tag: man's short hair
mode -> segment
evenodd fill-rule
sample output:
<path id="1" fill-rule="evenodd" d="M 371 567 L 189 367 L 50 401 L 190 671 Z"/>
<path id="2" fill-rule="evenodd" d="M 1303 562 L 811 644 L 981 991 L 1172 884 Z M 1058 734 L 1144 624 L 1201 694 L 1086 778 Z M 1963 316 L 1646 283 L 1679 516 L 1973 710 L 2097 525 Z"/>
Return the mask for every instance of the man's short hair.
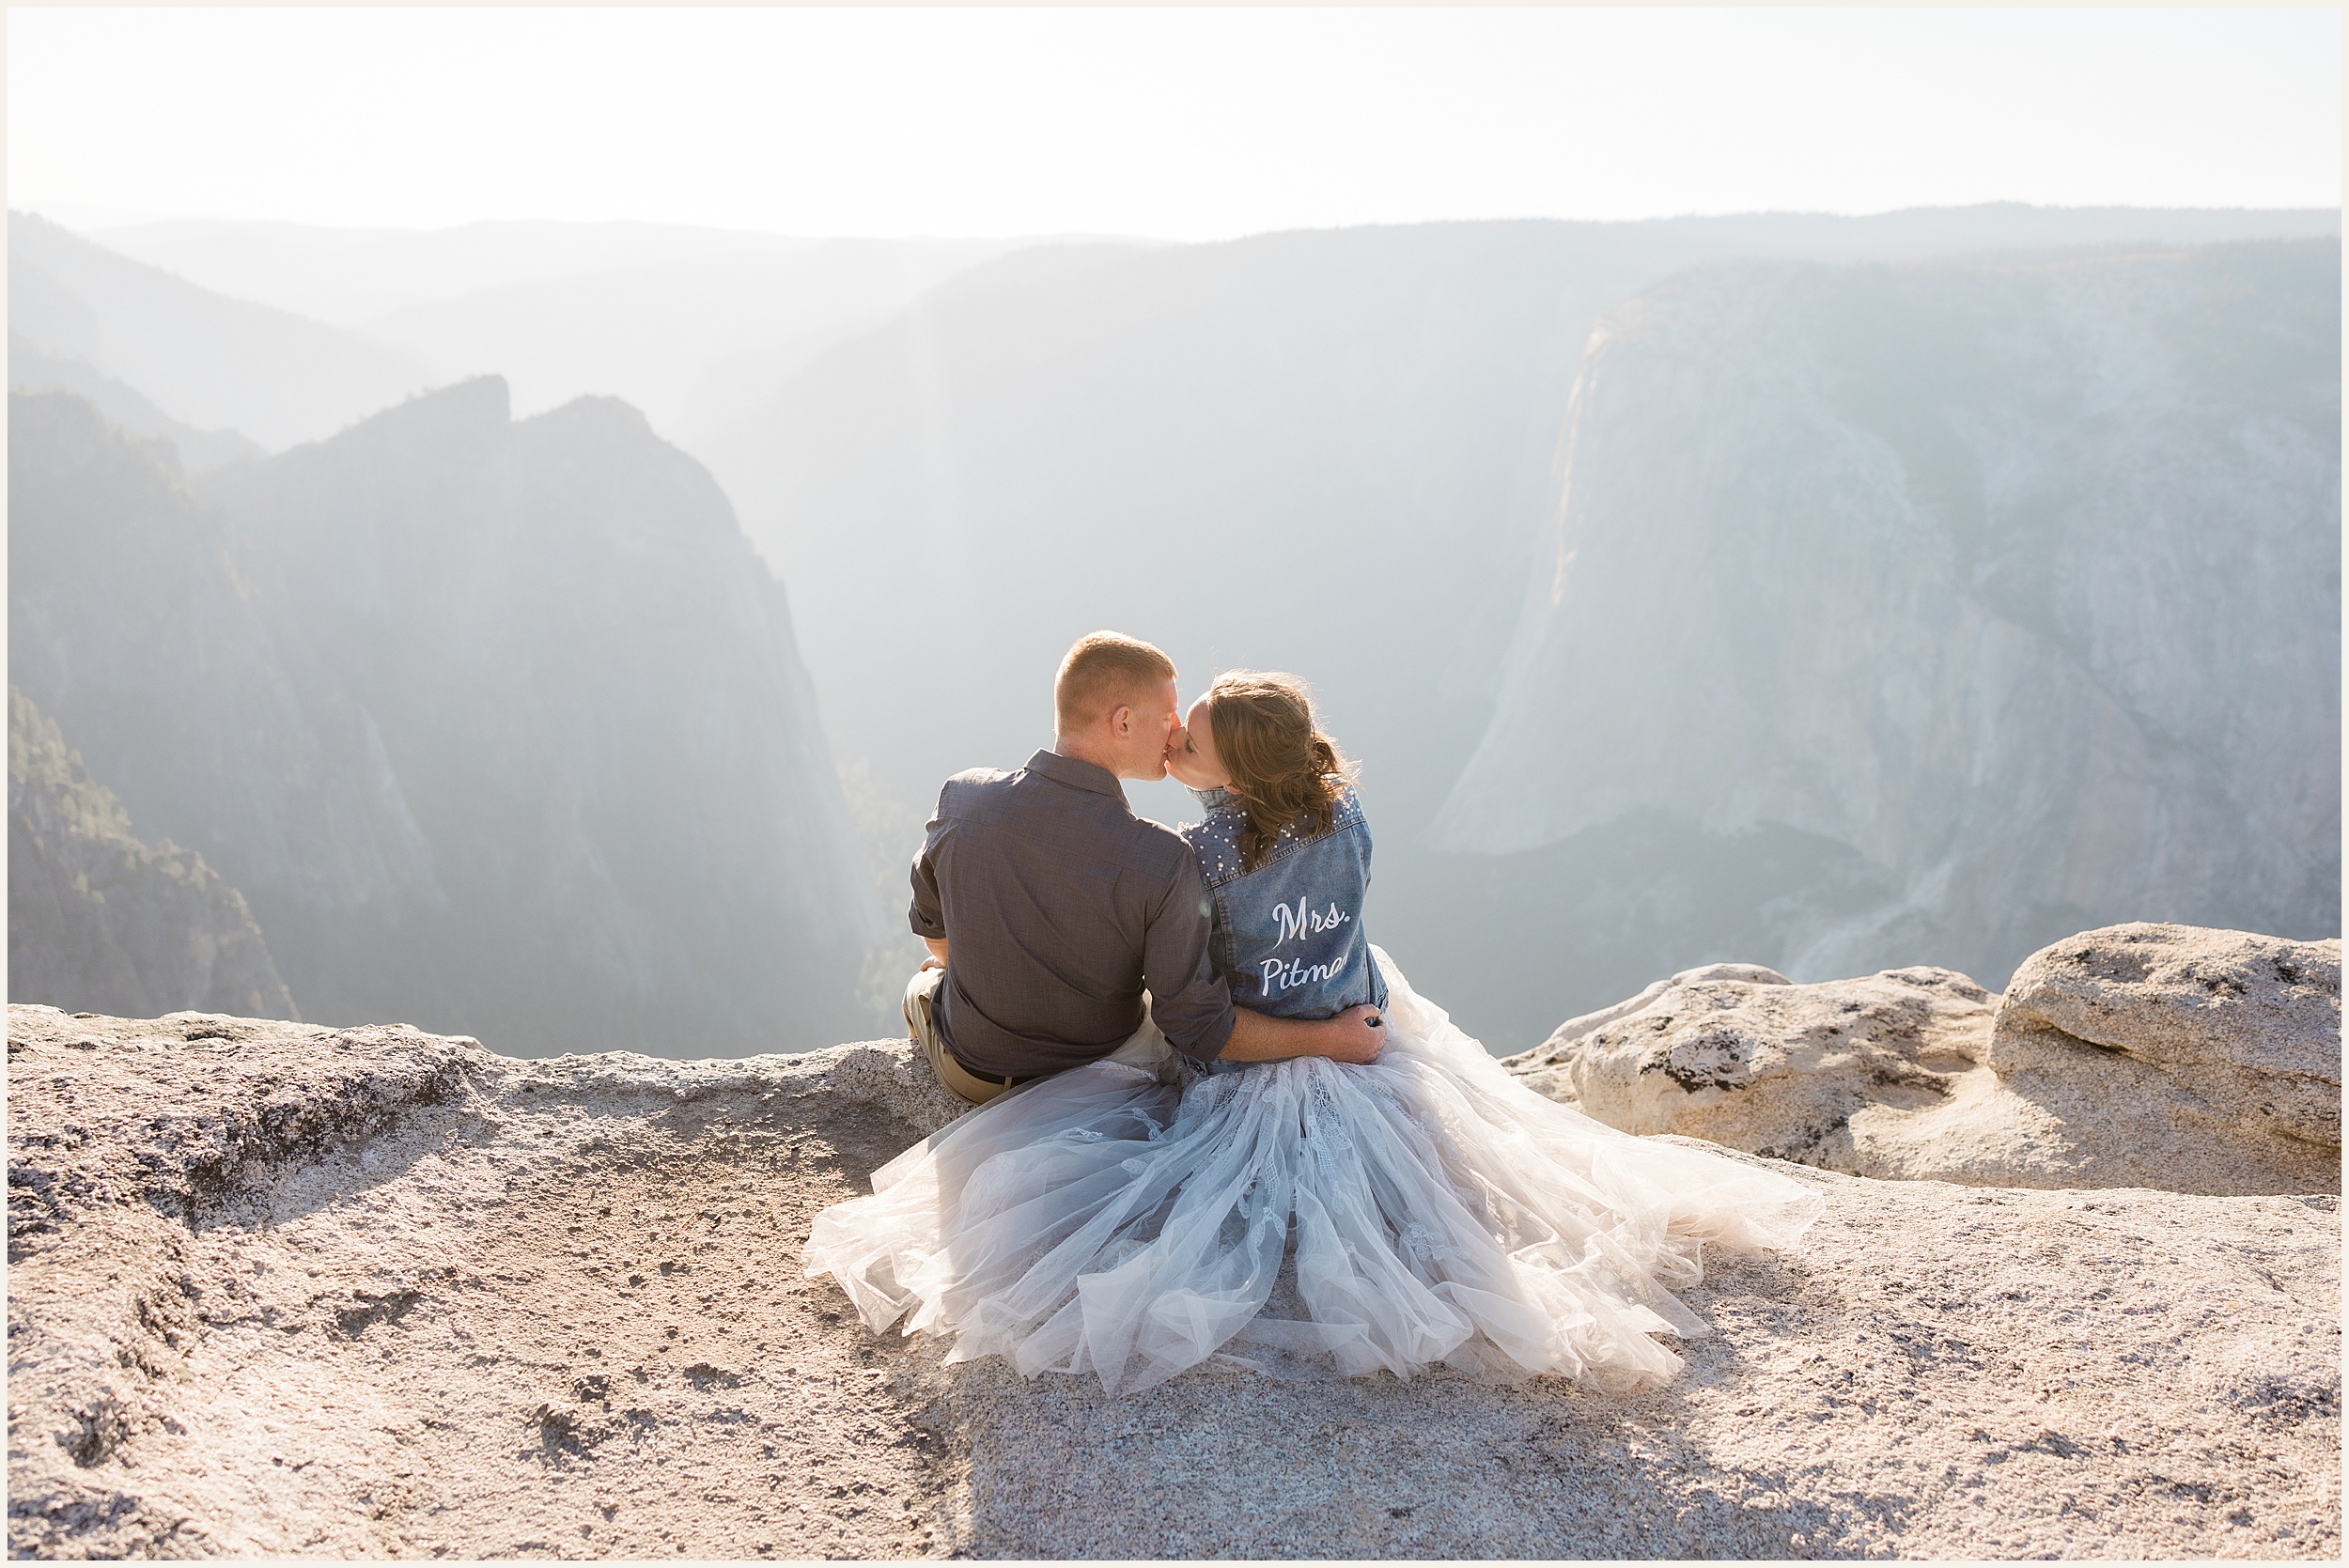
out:
<path id="1" fill-rule="evenodd" d="M 1153 694 L 1158 687 L 1176 677 L 1176 670 L 1168 657 L 1152 644 L 1111 631 L 1096 631 L 1077 641 L 1061 663 L 1054 686 L 1057 728 L 1071 735 L 1084 731 L 1121 705 L 1131 705 Z"/>

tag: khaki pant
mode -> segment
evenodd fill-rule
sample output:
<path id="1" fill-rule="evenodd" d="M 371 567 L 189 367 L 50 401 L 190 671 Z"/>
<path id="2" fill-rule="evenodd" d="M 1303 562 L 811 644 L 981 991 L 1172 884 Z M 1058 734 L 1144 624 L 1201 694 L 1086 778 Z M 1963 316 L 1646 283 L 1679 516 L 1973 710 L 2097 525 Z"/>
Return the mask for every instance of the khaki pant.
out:
<path id="1" fill-rule="evenodd" d="M 910 981 L 903 999 L 903 1011 L 911 1037 L 928 1062 L 941 1083 L 963 1100 L 973 1105 L 986 1103 L 1026 1079 L 984 1078 L 968 1071 L 946 1050 L 936 1029 L 932 1012 L 935 995 L 945 976 L 943 968 L 926 968 L 916 972 Z"/>

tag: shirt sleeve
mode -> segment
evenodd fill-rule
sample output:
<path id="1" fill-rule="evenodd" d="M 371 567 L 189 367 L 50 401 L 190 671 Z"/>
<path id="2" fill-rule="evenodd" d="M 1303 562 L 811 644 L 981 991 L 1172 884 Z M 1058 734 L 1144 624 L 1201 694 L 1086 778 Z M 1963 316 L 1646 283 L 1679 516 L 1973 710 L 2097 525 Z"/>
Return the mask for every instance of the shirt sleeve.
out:
<path id="1" fill-rule="evenodd" d="M 1175 1049 L 1201 1062 L 1220 1057 L 1233 1033 L 1236 1015 L 1227 982 L 1213 968 L 1208 946 L 1212 909 L 1195 855 L 1186 848 L 1178 870 L 1158 908 L 1153 911 L 1145 935 L 1143 956 L 1144 983 L 1150 992 L 1153 1020 Z"/>
<path id="2" fill-rule="evenodd" d="M 914 934 L 925 939 L 947 939 L 937 877 L 938 858 L 949 830 L 943 812 L 943 794 L 941 790 L 941 806 L 926 825 L 925 843 L 910 863 L 911 899 L 909 911 L 910 925 Z"/>

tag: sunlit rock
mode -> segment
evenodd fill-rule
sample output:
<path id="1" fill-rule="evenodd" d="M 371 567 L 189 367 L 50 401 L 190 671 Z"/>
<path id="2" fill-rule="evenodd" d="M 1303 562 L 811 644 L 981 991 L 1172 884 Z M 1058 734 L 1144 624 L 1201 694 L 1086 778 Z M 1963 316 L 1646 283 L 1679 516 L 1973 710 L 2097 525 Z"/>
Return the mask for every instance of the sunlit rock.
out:
<path id="1" fill-rule="evenodd" d="M 948 1365 L 926 1343 L 867 1333 L 831 1281 L 801 1277 L 798 1253 L 817 1210 L 855 1191 L 947 1107 L 905 1040 L 733 1062 L 667 1062 L 621 1053 L 524 1062 L 399 1027 L 342 1030 L 188 1013 L 134 1021 L 15 1006 L 9 1015 L 9 1547 L 14 1556 L 698 1557 L 1333 1558 L 2338 1557 L 2339 1237 L 2337 1199 L 1985 1189 L 1776 1167 L 1821 1188 L 1827 1213 L 1789 1257 L 1715 1260 L 1684 1298 L 1711 1328 L 1670 1388 L 1624 1398 L 1549 1379 L 1495 1388 L 1455 1374 L 1281 1383 L 1212 1363 L 1131 1400 L 1054 1374 L 1027 1383 L 997 1359 Z"/>
<path id="2" fill-rule="evenodd" d="M 1567 1022 L 1542 1047 L 1509 1062 L 1533 1086 L 1629 1132 L 1672 1132 L 1858 1175 L 2030 1188 L 2154 1188 L 2198 1193 L 2337 1192 L 2340 1188 L 2340 942 L 2299 942 L 2242 933 L 2140 924 L 2084 933 L 2045 949 L 2023 966 L 2001 1001 L 1955 971 L 1920 967 L 1798 986 L 1769 971 L 1734 965 L 1685 972 L 1607 1012 Z"/>

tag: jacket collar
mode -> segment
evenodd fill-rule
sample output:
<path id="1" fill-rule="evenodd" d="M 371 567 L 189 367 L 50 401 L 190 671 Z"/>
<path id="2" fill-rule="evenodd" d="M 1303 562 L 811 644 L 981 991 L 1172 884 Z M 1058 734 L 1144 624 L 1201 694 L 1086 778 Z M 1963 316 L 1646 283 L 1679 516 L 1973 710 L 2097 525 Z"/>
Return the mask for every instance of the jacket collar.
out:
<path id="1" fill-rule="evenodd" d="M 1033 754 L 1025 766 L 1027 771 L 1037 773 L 1063 784 L 1112 797 L 1123 802 L 1126 799 L 1118 779 L 1108 770 L 1094 764 L 1042 749 Z"/>

